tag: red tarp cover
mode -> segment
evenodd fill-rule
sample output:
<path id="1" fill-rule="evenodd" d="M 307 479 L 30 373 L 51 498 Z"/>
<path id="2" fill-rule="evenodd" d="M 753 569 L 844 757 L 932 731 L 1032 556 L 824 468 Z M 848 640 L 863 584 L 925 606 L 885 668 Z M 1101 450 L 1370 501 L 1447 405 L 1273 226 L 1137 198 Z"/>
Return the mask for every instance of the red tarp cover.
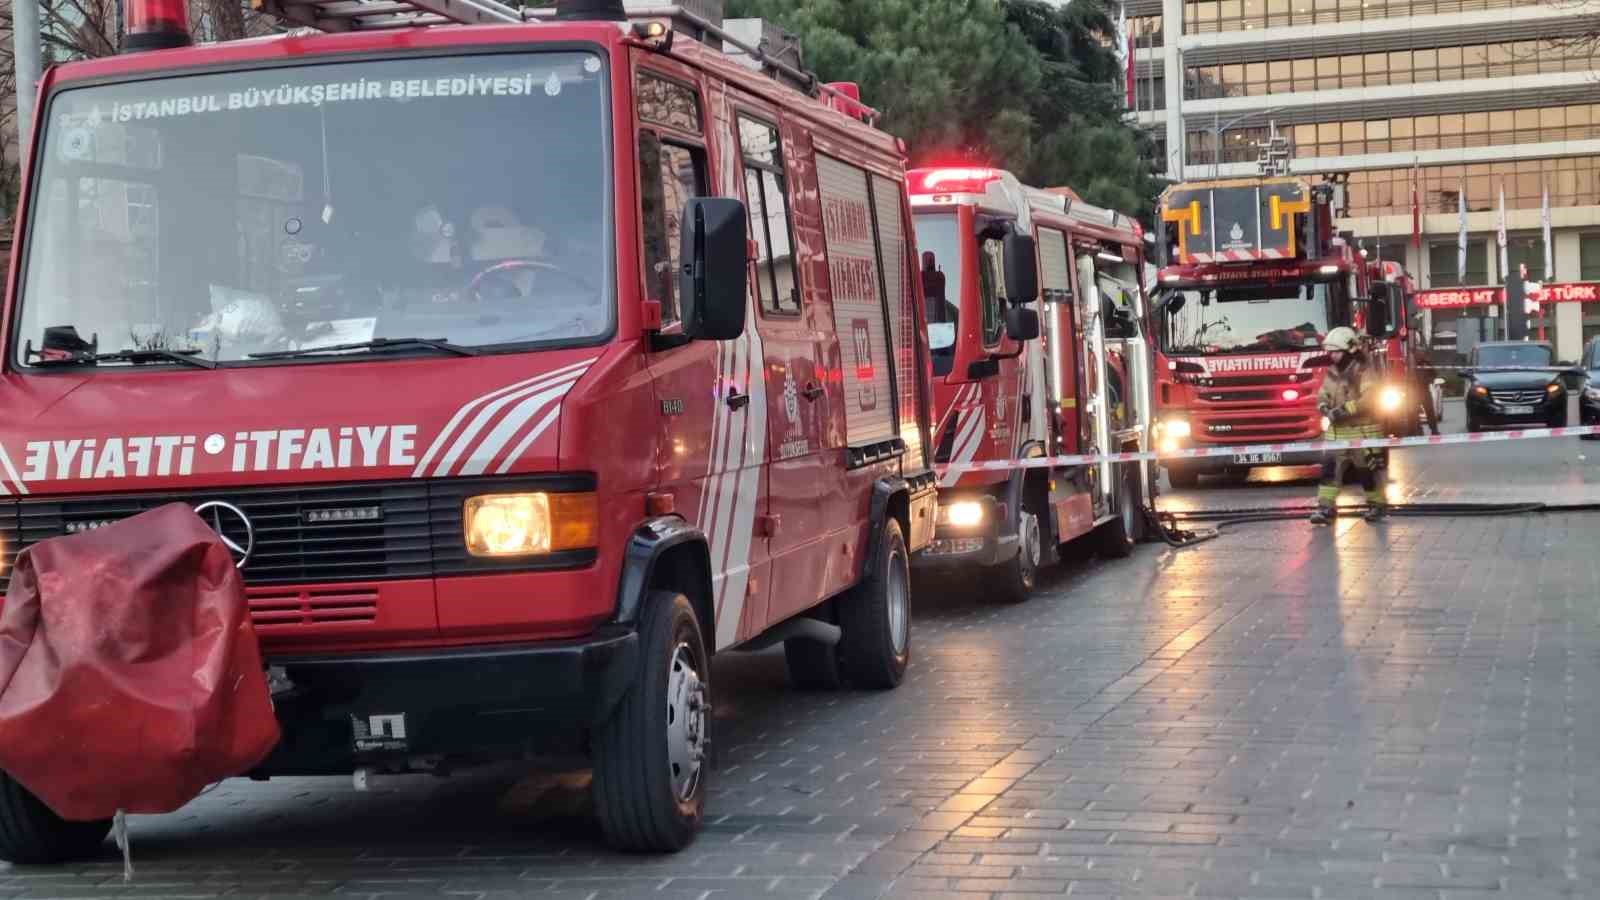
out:
<path id="1" fill-rule="evenodd" d="M 174 504 L 79 535 L 42 541 L 19 556 L 0 618 L 0 766 L 67 820 L 107 819 L 120 809 L 137 814 L 176 811 L 212 782 L 247 771 L 265 758 L 280 737 L 256 639 L 249 617 L 242 582 L 227 548 L 188 506 Z"/>

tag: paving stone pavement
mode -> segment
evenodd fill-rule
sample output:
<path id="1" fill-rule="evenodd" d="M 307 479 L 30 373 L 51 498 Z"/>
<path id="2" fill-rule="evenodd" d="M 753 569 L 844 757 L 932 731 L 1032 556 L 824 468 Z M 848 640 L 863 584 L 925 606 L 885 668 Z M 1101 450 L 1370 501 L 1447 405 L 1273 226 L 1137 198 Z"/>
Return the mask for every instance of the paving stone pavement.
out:
<path id="1" fill-rule="evenodd" d="M 1194 550 L 1145 545 L 1127 562 L 1076 561 L 1052 576 L 1031 602 L 1011 607 L 982 599 L 982 584 L 949 584 L 917 594 L 914 663 L 905 685 L 891 693 L 799 693 L 786 687 L 781 654 L 729 655 L 715 666 L 718 757 L 705 834 L 675 857 L 628 857 L 603 850 L 585 805 L 585 773 L 532 776 L 511 768 L 454 776 L 381 779 L 364 795 L 340 778 L 224 783 L 175 815 L 133 819 L 134 881 L 125 882 L 113 847 L 96 863 L 57 869 L 0 868 L 0 898 L 350 895 L 359 898 L 766 898 L 991 897 L 1506 898 L 1600 897 L 1600 553 L 1600 514 L 1557 514 L 1514 518 L 1402 519 L 1377 527 L 1350 520 L 1320 531 L 1294 522 L 1244 526 Z"/>

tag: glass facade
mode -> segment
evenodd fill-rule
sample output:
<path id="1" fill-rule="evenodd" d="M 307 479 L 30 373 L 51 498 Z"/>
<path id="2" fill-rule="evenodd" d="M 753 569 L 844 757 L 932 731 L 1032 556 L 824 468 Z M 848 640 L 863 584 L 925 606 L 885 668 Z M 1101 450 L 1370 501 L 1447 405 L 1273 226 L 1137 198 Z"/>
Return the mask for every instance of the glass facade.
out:
<path id="1" fill-rule="evenodd" d="M 1348 156 L 1369 153 L 1404 152 L 1592 139 L 1600 138 L 1600 103 L 1522 109 L 1318 123 L 1279 128 L 1290 138 L 1296 158 Z M 1268 124 L 1252 124 L 1222 132 L 1220 162 L 1247 162 L 1257 159 L 1256 143 L 1267 139 Z M 1190 164 L 1205 164 L 1213 161 L 1212 133 L 1204 130 L 1189 131 L 1187 145 Z"/>
<path id="2" fill-rule="evenodd" d="M 1545 4 L 1549 0 L 1204 0 L 1185 4 L 1184 32 L 1189 34 L 1257 29 L 1263 28 L 1444 14 Z"/>
<path id="3" fill-rule="evenodd" d="M 1423 212 L 1456 212 L 1458 194 L 1465 188 L 1468 211 L 1492 211 L 1498 207 L 1498 192 L 1503 186 L 1507 209 L 1540 208 L 1543 187 L 1548 186 L 1551 207 L 1600 205 L 1600 155 L 1462 165 L 1424 166 L 1417 169 Z M 1351 172 L 1346 189 L 1347 208 L 1342 214 L 1355 217 L 1410 214 L 1411 168 Z"/>
<path id="4" fill-rule="evenodd" d="M 1489 283 L 1488 272 L 1488 241 L 1469 239 L 1464 277 L 1457 277 L 1458 245 L 1454 240 L 1447 243 L 1433 243 L 1429 245 L 1429 267 L 1428 286 L 1436 288 L 1485 285 Z"/>
<path id="5" fill-rule="evenodd" d="M 1592 42 L 1530 41 L 1415 48 L 1397 51 L 1186 67 L 1185 72 L 1185 99 L 1270 95 L 1347 88 L 1394 85 L 1552 73 L 1588 71 L 1594 67 L 1596 47 Z"/>
<path id="6" fill-rule="evenodd" d="M 1600 233 L 1581 235 L 1579 241 L 1580 267 L 1580 279 L 1585 280 L 1591 280 L 1600 281 Z"/>

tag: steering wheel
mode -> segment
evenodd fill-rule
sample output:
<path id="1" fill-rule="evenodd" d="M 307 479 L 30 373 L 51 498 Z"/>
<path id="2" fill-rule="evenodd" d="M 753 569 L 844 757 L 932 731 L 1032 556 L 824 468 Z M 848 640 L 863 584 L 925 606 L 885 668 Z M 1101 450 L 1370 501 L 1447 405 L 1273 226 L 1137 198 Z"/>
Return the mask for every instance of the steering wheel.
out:
<path id="1" fill-rule="evenodd" d="M 506 297 L 525 296 L 516 287 L 512 279 L 515 273 L 525 271 L 540 273 L 536 278 L 543 278 L 542 273 L 551 273 L 561 276 L 584 291 L 593 291 L 593 286 L 587 279 L 553 264 L 531 259 L 513 259 L 491 265 L 473 276 L 468 285 L 467 296 L 474 301 L 482 303 L 484 286 L 499 282 L 508 293 Z"/>

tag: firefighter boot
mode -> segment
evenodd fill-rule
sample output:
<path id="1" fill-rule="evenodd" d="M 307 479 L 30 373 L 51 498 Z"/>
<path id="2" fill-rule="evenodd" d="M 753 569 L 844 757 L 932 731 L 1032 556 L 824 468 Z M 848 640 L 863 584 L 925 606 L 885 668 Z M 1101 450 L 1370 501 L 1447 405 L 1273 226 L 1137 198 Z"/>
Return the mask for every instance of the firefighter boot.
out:
<path id="1" fill-rule="evenodd" d="M 1369 523 L 1378 523 L 1387 516 L 1387 502 L 1382 493 L 1369 491 L 1366 496 L 1367 506 L 1363 514 L 1363 519 Z"/>
<path id="2" fill-rule="evenodd" d="M 1310 515 L 1309 520 L 1310 524 L 1321 526 L 1330 524 L 1335 516 L 1335 510 L 1332 505 L 1319 503 L 1315 511 Z"/>

